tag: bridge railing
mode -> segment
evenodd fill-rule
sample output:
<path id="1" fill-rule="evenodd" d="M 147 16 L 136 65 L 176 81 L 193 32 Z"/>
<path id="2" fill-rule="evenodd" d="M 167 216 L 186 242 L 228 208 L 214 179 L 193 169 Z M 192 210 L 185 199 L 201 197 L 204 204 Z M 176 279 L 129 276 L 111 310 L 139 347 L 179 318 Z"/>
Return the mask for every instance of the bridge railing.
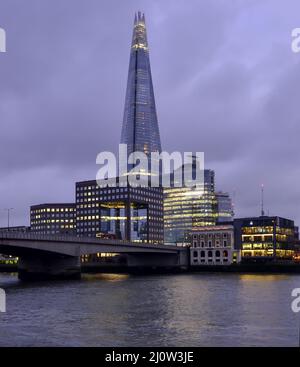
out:
<path id="1" fill-rule="evenodd" d="M 165 244 L 152 244 L 145 241 L 131 241 L 116 239 L 106 239 L 94 237 L 82 236 L 78 235 L 78 236 L 55 234 L 52 235 L 27 232 L 12 232 L 6 231 L 8 232 L 0 232 L 0 239 L 11 239 L 37 240 L 35 241 L 41 240 L 45 241 L 70 242 L 78 242 L 83 243 L 81 242 L 93 243 L 97 244 L 98 243 L 112 245 L 110 244 L 122 245 L 122 244 L 126 245 L 130 244 L 156 246 L 162 246 Z"/>
<path id="2" fill-rule="evenodd" d="M 111 241 L 119 243 L 129 243 L 127 242 L 129 241 L 116 239 L 117 240 L 106 239 L 94 237 L 82 236 L 65 235 L 61 234 L 44 234 L 28 232 L 12 232 L 6 231 L 8 232 L 4 232 L 0 233 L 0 238 L 5 239 L 5 238 L 10 239 L 28 239 L 37 240 L 41 239 L 46 240 L 48 239 L 54 241 L 52 240 L 63 241 L 81 241 L 86 240 L 90 241 L 93 240 L 97 241 L 101 240 L 101 242 L 104 241 L 110 242 Z"/>

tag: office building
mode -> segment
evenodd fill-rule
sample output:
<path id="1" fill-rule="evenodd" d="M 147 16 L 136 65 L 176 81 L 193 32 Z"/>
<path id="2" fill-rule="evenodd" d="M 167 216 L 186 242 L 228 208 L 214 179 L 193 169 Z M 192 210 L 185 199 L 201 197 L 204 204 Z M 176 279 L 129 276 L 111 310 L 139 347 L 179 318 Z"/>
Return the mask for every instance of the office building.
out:
<path id="1" fill-rule="evenodd" d="M 232 201 L 229 194 L 221 191 L 215 193 L 217 205 L 217 222 L 219 223 L 226 222 L 230 222 L 233 220 L 234 214 Z"/>
<path id="2" fill-rule="evenodd" d="M 76 209 L 77 217 L 76 226 L 78 235 L 84 235 L 94 237 L 113 238 L 138 242 L 159 243 L 163 243 L 163 194 L 161 188 L 138 187 L 124 186 L 119 185 L 120 181 L 118 178 L 116 187 L 100 187 L 96 181 L 85 181 L 76 183 Z"/>
<path id="3" fill-rule="evenodd" d="M 165 243 L 189 243 L 189 236 L 192 229 L 204 226 L 213 225 L 216 223 L 217 217 L 216 210 L 217 206 L 215 194 L 214 171 L 210 170 L 204 170 L 204 182 L 203 186 L 200 190 L 196 187 L 186 187 L 184 184 L 183 187 L 176 187 L 164 188 L 164 227 Z"/>
<path id="4" fill-rule="evenodd" d="M 96 181 L 85 181 L 76 183 L 77 235 L 83 235 L 128 240 L 138 242 L 163 243 L 163 194 L 161 188 L 141 187 L 132 187 L 126 182 L 125 187 L 119 184 L 122 179 L 116 178 L 116 187 L 105 187 L 105 184 L 99 186 Z M 127 158 L 132 152 L 140 151 L 150 157 L 151 152 L 161 152 L 161 146 L 149 56 L 149 51 L 145 21 L 145 16 L 139 12 L 135 17 L 131 47 L 127 85 L 121 136 L 121 144 L 127 144 L 127 153 L 127 157 L 118 157 L 121 159 Z M 133 165 L 127 165 L 127 171 L 131 169 Z"/>
<path id="5" fill-rule="evenodd" d="M 43 204 L 31 206 L 30 213 L 31 228 L 31 232 L 35 233 L 51 235 L 58 234 L 67 234 L 72 235 L 76 234 L 76 205 L 72 203 L 57 203 L 53 204 Z"/>
<path id="6" fill-rule="evenodd" d="M 191 233 L 190 262 L 191 266 L 200 265 L 228 265 L 240 262 L 240 251 L 234 248 L 234 225 L 214 225 L 195 229 Z"/>
<path id="7" fill-rule="evenodd" d="M 117 178 L 115 187 L 105 187 L 105 184 L 99 186 L 95 180 L 76 182 L 76 205 L 65 206 L 60 204 L 37 205 L 31 208 L 31 225 L 33 231 L 41 233 L 50 233 L 73 232 L 80 236 L 87 236 L 107 238 L 114 238 L 139 242 L 163 243 L 163 194 L 161 188 L 141 187 L 131 187 L 126 183 L 125 187 L 118 184 L 122 181 Z M 150 157 L 151 152 L 161 152 L 161 146 L 152 80 L 146 28 L 144 15 L 139 12 L 135 17 L 132 41 L 131 46 L 129 68 L 121 140 L 121 144 L 127 144 L 129 154 L 135 151 L 142 151 Z"/>
<path id="8" fill-rule="evenodd" d="M 294 226 L 294 221 L 276 216 L 261 216 L 259 217 L 239 218 L 234 220 L 235 234 L 235 241 L 237 248 L 241 249 L 242 261 L 273 261 L 292 260 L 298 249 L 299 240 L 298 227 Z"/>
<path id="9" fill-rule="evenodd" d="M 145 22 L 145 16 L 139 12 L 135 17 L 132 41 L 131 47 L 128 77 L 125 104 L 123 122 L 121 136 L 121 144 L 127 144 L 127 151 L 128 155 L 136 151 L 144 152 L 149 157 L 152 152 L 161 152 L 161 145 L 153 86 L 151 72 L 147 34 Z M 133 167 L 129 165 L 129 170 Z"/>

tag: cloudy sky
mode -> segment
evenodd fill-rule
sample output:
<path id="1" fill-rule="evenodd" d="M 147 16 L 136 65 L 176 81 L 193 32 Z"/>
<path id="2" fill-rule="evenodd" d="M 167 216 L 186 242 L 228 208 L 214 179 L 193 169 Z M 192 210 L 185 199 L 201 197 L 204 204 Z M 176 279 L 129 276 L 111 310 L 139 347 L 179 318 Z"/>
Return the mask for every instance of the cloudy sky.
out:
<path id="1" fill-rule="evenodd" d="M 97 153 L 105 150 L 116 151 L 120 137 L 134 12 L 141 9 L 146 15 L 153 78 L 163 149 L 170 151 L 205 151 L 206 167 L 216 170 L 216 188 L 230 192 L 234 196 L 236 216 L 258 215 L 260 206 L 260 184 L 264 182 L 266 208 L 270 215 L 285 216 L 296 220 L 300 225 L 300 98 L 300 54 L 291 52 L 291 30 L 300 26 L 300 5 L 299 0 L 76 0 L 0 0 L 0 26 L 7 32 L 7 53 L 0 53 L 0 173 L 0 227 L 7 224 L 4 208 L 13 207 L 12 225 L 29 224 L 29 205 L 47 202 L 74 201 L 74 184 L 76 180 L 94 179 L 97 169 L 95 162 Z"/>

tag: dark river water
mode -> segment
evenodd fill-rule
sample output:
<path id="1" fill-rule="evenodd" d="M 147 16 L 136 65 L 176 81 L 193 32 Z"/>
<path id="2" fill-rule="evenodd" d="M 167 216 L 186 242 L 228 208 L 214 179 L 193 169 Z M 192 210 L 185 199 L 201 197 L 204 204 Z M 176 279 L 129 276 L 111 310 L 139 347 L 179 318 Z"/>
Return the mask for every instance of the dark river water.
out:
<path id="1" fill-rule="evenodd" d="M 299 314 L 294 314 L 291 310 L 291 290 L 300 287 L 300 276 L 288 275 L 244 275 L 220 274 L 198 274 L 151 276 L 103 275 L 84 275 L 81 281 L 42 282 L 25 284 L 18 281 L 16 275 L 0 274 L 0 287 L 5 289 L 7 294 L 7 313 L 0 313 L 0 346 L 107 346 L 111 347 L 124 346 L 284 346 L 298 346 Z"/>

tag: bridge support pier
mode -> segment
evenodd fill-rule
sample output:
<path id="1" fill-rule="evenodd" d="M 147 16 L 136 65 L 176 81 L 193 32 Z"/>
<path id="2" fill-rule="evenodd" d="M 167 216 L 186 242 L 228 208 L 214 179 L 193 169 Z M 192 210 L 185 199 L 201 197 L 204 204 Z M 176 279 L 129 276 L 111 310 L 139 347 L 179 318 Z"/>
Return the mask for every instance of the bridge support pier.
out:
<path id="1" fill-rule="evenodd" d="M 19 259 L 18 270 L 18 278 L 25 281 L 30 280 L 37 280 L 70 279 L 80 279 L 81 276 L 80 257 L 62 256 L 41 255 L 32 257 L 28 256 L 23 256 Z"/>
<path id="2" fill-rule="evenodd" d="M 140 272 L 157 271 L 179 271 L 187 269 L 188 265 L 188 259 L 186 255 L 188 252 L 183 251 L 173 254 L 147 253 L 127 254 L 127 263 L 129 270 Z"/>

